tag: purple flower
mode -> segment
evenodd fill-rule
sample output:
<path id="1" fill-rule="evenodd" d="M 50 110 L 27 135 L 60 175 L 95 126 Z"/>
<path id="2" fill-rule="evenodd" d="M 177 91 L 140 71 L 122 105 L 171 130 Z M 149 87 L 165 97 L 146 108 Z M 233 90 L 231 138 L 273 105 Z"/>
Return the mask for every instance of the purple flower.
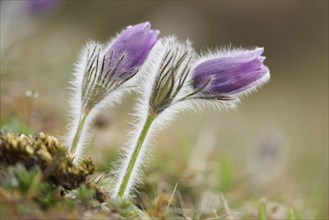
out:
<path id="1" fill-rule="evenodd" d="M 116 68 L 115 75 L 120 77 L 123 75 L 129 75 L 137 70 L 143 64 L 155 43 L 156 43 L 159 32 L 158 30 L 150 30 L 150 22 L 143 23 L 128 27 L 119 34 L 110 47 L 106 53 L 106 61 L 110 68 Z"/>
<path id="2" fill-rule="evenodd" d="M 44 13 L 45 13 L 56 8 L 59 3 L 59 1 L 57 0 L 28 0 L 27 3 L 28 3 L 28 7 L 31 12 L 35 14 Z"/>
<path id="3" fill-rule="evenodd" d="M 196 65 L 192 71 L 192 85 L 194 89 L 201 89 L 201 94 L 208 95 L 229 96 L 249 91 L 266 82 L 270 77 L 268 68 L 263 63 L 265 57 L 261 56 L 264 50 L 263 48 L 257 48 L 253 50 L 239 51 L 233 51 L 222 54 L 206 60 Z"/>

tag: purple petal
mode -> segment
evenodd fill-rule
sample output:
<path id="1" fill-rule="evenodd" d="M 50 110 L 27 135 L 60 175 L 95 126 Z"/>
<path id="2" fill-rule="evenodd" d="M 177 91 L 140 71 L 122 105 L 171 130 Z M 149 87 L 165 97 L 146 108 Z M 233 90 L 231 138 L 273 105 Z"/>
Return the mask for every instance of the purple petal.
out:
<path id="1" fill-rule="evenodd" d="M 263 48 L 259 48 L 251 51 L 242 51 L 227 53 L 220 57 L 205 61 L 201 63 L 194 68 L 192 73 L 193 87 L 195 88 L 199 88 L 205 85 L 209 80 L 209 84 L 201 91 L 205 94 L 220 95 L 232 95 L 249 90 L 255 87 L 259 84 L 261 79 L 269 73 L 269 69 L 262 63 L 266 58 L 260 55 L 263 53 Z"/>
<path id="2" fill-rule="evenodd" d="M 224 61 L 230 62 L 228 61 L 240 62 L 242 63 L 251 61 L 259 57 L 263 54 L 264 50 L 265 49 L 261 47 L 259 48 L 255 48 L 254 50 L 236 51 L 230 51 L 222 54 L 220 58 Z"/>
<path id="3" fill-rule="evenodd" d="M 114 68 L 124 54 L 124 57 L 117 69 L 116 75 L 120 75 L 125 72 L 129 73 L 133 70 L 137 69 L 143 64 L 155 43 L 156 43 L 159 32 L 158 30 L 150 30 L 150 22 L 143 23 L 128 27 L 119 34 L 112 45 L 109 49 L 107 53 L 107 61 L 109 64 L 109 59 L 112 55 L 112 60 L 110 63 L 110 68 Z"/>

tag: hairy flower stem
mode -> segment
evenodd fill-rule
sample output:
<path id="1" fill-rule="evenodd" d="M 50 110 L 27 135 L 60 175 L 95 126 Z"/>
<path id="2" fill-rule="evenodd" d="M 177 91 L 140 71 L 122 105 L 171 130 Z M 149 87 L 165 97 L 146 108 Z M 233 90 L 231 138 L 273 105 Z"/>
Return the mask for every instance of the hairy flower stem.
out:
<path id="1" fill-rule="evenodd" d="M 84 125 L 86 121 L 87 117 L 89 113 L 90 112 L 83 112 L 81 116 L 80 117 L 79 122 L 76 133 L 75 132 L 74 138 L 72 144 L 70 148 L 71 153 L 74 154 L 77 148 L 82 132 Z"/>
<path id="2" fill-rule="evenodd" d="M 156 117 L 158 115 L 154 114 L 148 114 L 147 118 L 146 119 L 141 132 L 138 138 L 137 142 L 135 146 L 132 154 L 129 160 L 128 166 L 126 170 L 121 183 L 120 184 L 119 190 L 117 196 L 118 197 L 122 198 L 124 196 L 134 168 L 139 155 L 148 132 L 150 128 L 152 123 Z"/>

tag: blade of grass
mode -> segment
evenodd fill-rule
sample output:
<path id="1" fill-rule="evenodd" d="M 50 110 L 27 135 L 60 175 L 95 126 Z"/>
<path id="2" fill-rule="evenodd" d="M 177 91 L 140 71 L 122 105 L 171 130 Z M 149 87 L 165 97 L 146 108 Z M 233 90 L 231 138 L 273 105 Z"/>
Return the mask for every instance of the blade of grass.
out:
<path id="1" fill-rule="evenodd" d="M 258 216 L 259 220 L 267 220 L 266 206 L 264 201 L 262 201 L 259 207 L 258 214 Z"/>
<path id="2" fill-rule="evenodd" d="M 166 217 L 169 208 L 173 199 L 174 196 L 177 189 L 178 183 L 176 183 L 172 193 L 168 202 L 168 204 L 166 208 L 165 215 Z"/>
<path id="3" fill-rule="evenodd" d="M 221 199 L 223 203 L 225 214 L 225 215 L 227 218 L 227 220 L 234 220 L 233 214 L 234 215 L 231 210 L 226 199 L 225 198 L 223 194 L 221 194 Z"/>
<path id="4" fill-rule="evenodd" d="M 289 214 L 289 220 L 296 220 L 296 217 L 293 209 L 291 208 L 290 207 Z"/>

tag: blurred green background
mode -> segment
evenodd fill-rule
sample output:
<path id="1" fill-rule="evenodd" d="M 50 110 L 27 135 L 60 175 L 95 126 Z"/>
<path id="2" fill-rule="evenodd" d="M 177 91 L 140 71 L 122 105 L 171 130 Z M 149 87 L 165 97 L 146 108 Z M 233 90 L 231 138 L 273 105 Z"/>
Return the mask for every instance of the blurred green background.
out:
<path id="1" fill-rule="evenodd" d="M 106 41 L 126 26 L 149 20 L 153 28 L 161 30 L 161 36 L 174 34 L 181 40 L 190 39 L 198 52 L 227 46 L 238 47 L 261 46 L 265 48 L 266 64 L 271 70 L 271 82 L 252 95 L 243 98 L 237 110 L 223 111 L 219 112 L 210 110 L 197 114 L 190 112 L 184 112 L 163 132 L 156 135 L 157 142 L 152 163 L 156 166 L 164 166 L 173 172 L 179 170 L 184 164 L 200 172 L 227 160 L 232 165 L 238 190 L 232 190 L 232 201 L 243 193 L 251 197 L 241 197 L 245 202 L 250 198 L 259 198 L 264 197 L 295 206 L 306 216 L 328 216 L 328 1 L 157 1 L 60 1 L 43 11 L 34 11 L 27 7 L 28 1 L 1 1 L 1 128 L 18 132 L 33 132 L 43 131 L 59 137 L 64 134 L 67 123 L 69 82 L 72 70 L 80 49 L 87 40 Z M 95 122 L 95 134 L 92 148 L 88 153 L 100 164 L 110 164 L 110 158 L 114 158 L 118 150 L 126 141 L 126 135 L 131 126 L 133 108 L 138 95 L 132 94 L 115 108 L 103 113 Z M 38 97 L 27 96 L 26 91 L 37 91 Z M 210 184 L 219 185 L 216 180 Z"/>

